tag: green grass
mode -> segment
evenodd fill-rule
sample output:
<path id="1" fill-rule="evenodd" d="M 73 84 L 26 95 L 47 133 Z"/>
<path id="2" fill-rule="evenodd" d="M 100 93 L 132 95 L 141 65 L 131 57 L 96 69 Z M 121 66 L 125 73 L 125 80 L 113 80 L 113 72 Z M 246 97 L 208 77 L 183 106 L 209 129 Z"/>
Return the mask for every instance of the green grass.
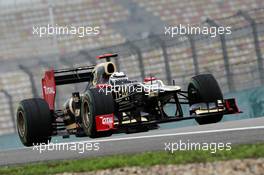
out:
<path id="1" fill-rule="evenodd" d="M 0 174 L 15 175 L 15 174 L 19 175 L 52 174 L 66 172 L 81 172 L 97 170 L 102 169 L 123 167 L 126 166 L 149 166 L 159 164 L 183 164 L 197 162 L 206 162 L 223 160 L 236 159 L 253 158 L 264 157 L 264 144 L 254 144 L 252 145 L 243 145 L 232 147 L 232 151 L 218 151 L 214 154 L 210 153 L 210 151 L 178 151 L 173 153 L 165 152 L 150 152 L 138 154 L 118 155 L 102 157 L 75 160 L 55 161 L 15 166 L 10 166 L 0 167 Z"/>

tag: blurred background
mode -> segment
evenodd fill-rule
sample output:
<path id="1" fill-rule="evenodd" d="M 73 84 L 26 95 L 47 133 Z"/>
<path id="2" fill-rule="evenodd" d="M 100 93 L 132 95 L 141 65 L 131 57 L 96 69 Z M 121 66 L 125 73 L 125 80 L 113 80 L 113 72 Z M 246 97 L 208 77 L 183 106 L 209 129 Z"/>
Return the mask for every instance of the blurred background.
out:
<path id="1" fill-rule="evenodd" d="M 227 97 L 237 97 L 240 108 L 245 112 L 239 116 L 230 119 L 237 119 L 257 117 L 264 115 L 264 88 L 262 88 L 264 81 L 263 63 L 264 45 L 264 0 L 191 0 L 187 1 L 177 0 L 65 0 L 0 0 L 0 135 L 15 133 L 15 115 L 17 106 L 20 100 L 27 98 L 42 96 L 41 81 L 44 71 L 51 67 L 55 69 L 94 64 L 98 61 L 95 56 L 105 53 L 113 52 L 119 54 L 119 58 L 114 61 L 119 69 L 127 74 L 131 79 L 141 81 L 145 76 L 154 75 L 170 85 L 174 79 L 176 84 L 186 88 L 191 77 L 196 74 L 203 73 L 211 73 L 215 76 Z M 49 24 L 57 24 L 61 26 L 100 26 L 100 35 L 81 38 L 77 35 L 49 36 L 41 37 L 32 34 L 33 26 L 45 26 Z M 232 34 L 218 36 L 214 38 L 204 35 L 191 35 L 171 37 L 165 35 L 164 26 L 176 26 L 180 24 L 198 26 L 232 26 Z M 56 101 L 56 106 L 62 106 L 63 102 L 74 91 L 80 90 L 84 85 L 77 84 L 59 88 Z"/>

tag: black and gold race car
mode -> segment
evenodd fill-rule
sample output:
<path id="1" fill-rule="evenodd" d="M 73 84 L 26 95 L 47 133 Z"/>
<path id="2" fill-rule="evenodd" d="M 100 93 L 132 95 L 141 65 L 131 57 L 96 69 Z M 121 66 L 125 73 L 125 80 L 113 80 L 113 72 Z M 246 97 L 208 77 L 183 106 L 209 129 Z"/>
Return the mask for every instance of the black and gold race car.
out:
<path id="1" fill-rule="evenodd" d="M 165 85 L 162 80 L 152 77 L 145 77 L 143 82 L 133 81 L 128 78 L 123 72 L 117 72 L 115 64 L 109 59 L 112 57 L 117 57 L 117 54 L 105 54 L 97 57 L 103 59 L 107 61 L 96 65 L 79 67 L 72 69 L 50 70 L 46 71 L 42 80 L 43 98 L 35 98 L 22 100 L 19 105 L 17 112 L 17 125 L 19 137 L 25 146 L 30 146 L 49 142 L 52 136 L 60 135 L 66 138 L 70 135 L 83 136 L 88 136 L 92 138 L 109 136 L 117 132 L 127 132 L 144 131 L 157 128 L 157 124 L 161 123 L 172 122 L 189 119 L 194 119 L 200 124 L 204 124 L 215 123 L 221 121 L 223 115 L 238 113 L 240 112 L 236 104 L 235 99 L 224 99 L 220 87 L 212 74 L 203 74 L 192 77 L 186 91 L 182 90 L 180 86 L 173 85 Z M 77 83 L 87 83 L 87 88 L 82 92 L 73 92 L 62 109 L 55 109 L 55 105 L 56 89 L 61 85 Z M 168 104 L 175 106 L 175 112 L 172 116 L 167 114 L 163 108 Z M 182 105 L 188 105 L 189 109 L 189 116 L 184 116 Z"/>

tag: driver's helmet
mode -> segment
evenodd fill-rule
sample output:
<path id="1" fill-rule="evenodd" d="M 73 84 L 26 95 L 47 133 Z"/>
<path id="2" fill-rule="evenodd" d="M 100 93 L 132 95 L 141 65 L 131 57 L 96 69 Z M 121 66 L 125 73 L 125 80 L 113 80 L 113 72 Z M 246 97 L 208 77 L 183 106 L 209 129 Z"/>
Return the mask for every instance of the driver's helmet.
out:
<path id="1" fill-rule="evenodd" d="M 129 81 L 128 78 L 124 72 L 115 72 L 110 76 L 109 80 L 109 84 L 120 84 L 127 83 Z"/>

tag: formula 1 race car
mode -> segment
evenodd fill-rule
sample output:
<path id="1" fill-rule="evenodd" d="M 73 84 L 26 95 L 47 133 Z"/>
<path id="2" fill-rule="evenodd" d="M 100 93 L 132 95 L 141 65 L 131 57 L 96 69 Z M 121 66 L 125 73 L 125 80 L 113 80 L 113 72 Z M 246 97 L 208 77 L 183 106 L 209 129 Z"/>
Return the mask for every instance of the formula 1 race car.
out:
<path id="1" fill-rule="evenodd" d="M 146 77 L 143 82 L 132 81 L 122 72 L 117 72 L 115 64 L 109 59 L 112 57 L 117 57 L 117 54 L 105 54 L 97 57 L 99 59 L 104 59 L 107 61 L 96 65 L 73 68 L 74 69 L 49 70 L 45 72 L 45 76 L 42 80 L 43 98 L 34 98 L 22 100 L 19 105 L 17 112 L 17 130 L 22 143 L 26 146 L 30 146 L 49 142 L 52 136 L 60 135 L 66 138 L 73 134 L 78 137 L 87 136 L 94 138 L 108 136 L 118 132 L 123 132 L 128 133 L 132 132 L 145 131 L 157 128 L 159 123 L 171 122 L 189 119 L 194 119 L 200 124 L 207 124 L 219 122 L 225 114 L 232 114 L 240 112 L 236 104 L 235 99 L 224 99 L 220 88 L 214 77 L 210 74 L 205 74 L 197 75 L 191 78 L 187 91 L 181 90 L 181 87 L 174 85 L 166 85 L 160 80 L 154 77 Z M 87 83 L 87 88 L 82 92 L 73 92 L 62 109 L 55 109 L 55 104 L 56 88 L 61 85 L 77 83 Z M 167 105 L 171 105 L 175 106 L 175 114 L 171 116 L 163 109 Z M 183 110 L 182 105 L 188 105 L 190 116 L 183 116 Z"/>

